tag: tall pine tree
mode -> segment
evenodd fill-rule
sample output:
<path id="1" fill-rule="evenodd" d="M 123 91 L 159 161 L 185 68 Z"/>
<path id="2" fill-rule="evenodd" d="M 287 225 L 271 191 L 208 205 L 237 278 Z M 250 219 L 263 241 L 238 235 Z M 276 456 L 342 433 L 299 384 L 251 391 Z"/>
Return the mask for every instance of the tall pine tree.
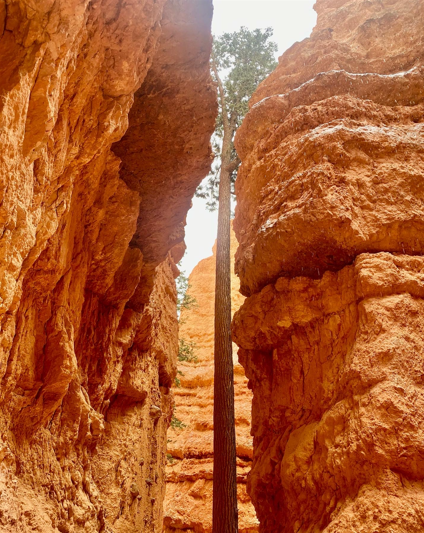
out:
<path id="1" fill-rule="evenodd" d="M 272 29 L 250 31 L 243 27 L 237 32 L 224 34 L 220 37 L 214 39 L 211 63 L 212 74 L 218 89 L 219 111 L 214 139 L 215 152 L 219 154 L 218 164 L 209 178 L 206 186 L 198 190 L 197 195 L 208 199 L 209 209 L 215 209 L 218 203 L 218 225 L 216 267 L 215 308 L 215 333 L 214 358 L 215 364 L 214 387 L 214 464 L 213 487 L 213 533 L 238 533 L 237 500 L 236 450 L 234 403 L 234 385 L 231 328 L 231 284 L 230 243 L 231 193 L 240 163 L 233 143 L 235 134 L 248 110 L 248 102 L 257 86 L 276 67 L 275 56 L 277 45 L 270 41 Z"/>

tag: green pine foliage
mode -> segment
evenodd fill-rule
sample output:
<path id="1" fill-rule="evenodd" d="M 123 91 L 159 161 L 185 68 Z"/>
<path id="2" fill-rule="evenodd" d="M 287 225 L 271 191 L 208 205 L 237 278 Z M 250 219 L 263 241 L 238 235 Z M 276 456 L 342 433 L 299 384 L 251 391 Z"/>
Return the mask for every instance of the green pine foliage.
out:
<path id="1" fill-rule="evenodd" d="M 221 79 L 225 95 L 225 108 L 229 124 L 231 129 L 230 134 L 232 140 L 236 133 L 249 109 L 248 103 L 252 95 L 258 86 L 275 68 L 277 64 L 275 57 L 277 50 L 277 44 L 270 40 L 273 34 L 272 28 L 249 30 L 242 26 L 238 32 L 226 33 L 219 37 L 214 37 L 211 64 L 212 77 L 218 82 L 216 71 Z M 216 161 L 208 178 L 206 184 L 202 184 L 196 191 L 196 196 L 206 199 L 208 208 L 212 211 L 217 209 L 219 180 L 222 155 L 221 150 L 224 131 L 223 107 L 221 98 L 218 98 L 219 108 L 215 131 L 212 144 L 214 152 L 217 156 Z M 231 180 L 233 188 L 240 162 L 233 143 L 231 149 Z"/>

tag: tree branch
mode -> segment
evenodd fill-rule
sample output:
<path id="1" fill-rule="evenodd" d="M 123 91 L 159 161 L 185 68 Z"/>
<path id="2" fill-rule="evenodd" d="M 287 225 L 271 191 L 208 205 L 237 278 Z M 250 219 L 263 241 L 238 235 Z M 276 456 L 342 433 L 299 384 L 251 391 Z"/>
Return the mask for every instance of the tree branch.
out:
<path id="1" fill-rule="evenodd" d="M 239 159 L 238 154 L 235 159 L 234 159 L 227 165 L 226 169 L 230 174 L 234 172 L 237 169 L 241 162 L 240 157 Z"/>
<path id="2" fill-rule="evenodd" d="M 224 134 L 229 133 L 230 127 L 228 116 L 226 100 L 225 93 L 222 81 L 219 75 L 218 69 L 215 58 L 214 52 L 212 50 L 211 59 L 212 69 L 217 80 L 219 96 L 221 101 L 222 113 L 223 122 L 224 130 Z"/>
<path id="3" fill-rule="evenodd" d="M 237 114 L 235 110 L 233 110 L 231 114 L 229 123 L 230 129 L 233 135 L 234 134 L 236 130 L 237 118 Z"/>

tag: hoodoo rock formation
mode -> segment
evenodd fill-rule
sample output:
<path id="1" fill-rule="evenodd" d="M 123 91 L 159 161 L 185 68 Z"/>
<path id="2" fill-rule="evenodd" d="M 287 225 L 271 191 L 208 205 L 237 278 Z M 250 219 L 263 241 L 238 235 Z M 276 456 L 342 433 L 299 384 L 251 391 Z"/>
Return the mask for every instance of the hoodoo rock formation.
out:
<path id="1" fill-rule="evenodd" d="M 179 362 L 178 367 L 179 388 L 174 389 L 175 403 L 175 417 L 186 427 L 178 428 L 171 428 L 168 433 L 168 463 L 166 475 L 166 494 L 164 516 L 164 533 L 178 533 L 182 531 L 190 533 L 210 533 L 212 529 L 213 438 L 214 313 L 215 267 L 216 257 L 214 248 L 214 255 L 201 261 L 195 268 L 190 277 L 190 295 L 196 299 L 195 307 L 182 311 L 180 337 L 187 343 L 195 343 L 194 354 L 197 358 L 197 362 Z M 250 470 L 253 451 L 250 431 L 252 394 L 247 385 L 247 381 L 243 369 L 236 359 L 236 346 L 234 346 L 235 366 L 235 409 L 236 419 L 239 529 L 239 533 L 253 533 L 258 531 L 258 521 L 252 504 L 246 490 L 247 475 Z M 238 311 L 244 299 L 239 292 L 239 279 L 233 275 L 232 282 L 232 312 Z M 232 233 L 232 258 L 238 245 Z"/>
<path id="2" fill-rule="evenodd" d="M 209 0 L 140 0 L 134 3 L 117 0 L 0 0 L 0 166 L 1 170 L 0 237 L 0 373 L 0 496 L 0 532 L 74 533 L 160 531 L 162 527 L 166 433 L 171 416 L 173 399 L 170 390 L 176 373 L 178 330 L 176 311 L 175 266 L 183 253 L 184 220 L 195 188 L 208 171 L 211 160 L 209 141 L 216 114 L 215 93 L 209 77 L 210 29 L 213 3 Z"/>
<path id="3" fill-rule="evenodd" d="M 420 0 L 317 0 L 318 21 L 311 38 L 295 45 L 281 57 L 277 69 L 259 88 L 253 98 L 251 109 L 238 133 L 236 145 L 243 162 L 236 183 L 238 202 L 234 227 L 240 244 L 235 266 L 247 299 L 233 321 L 234 338 L 240 348 L 239 355 L 254 393 L 252 420 L 254 459 L 248 486 L 263 532 L 388 533 L 416 533 L 424 531 L 424 181 L 424 2 Z"/>

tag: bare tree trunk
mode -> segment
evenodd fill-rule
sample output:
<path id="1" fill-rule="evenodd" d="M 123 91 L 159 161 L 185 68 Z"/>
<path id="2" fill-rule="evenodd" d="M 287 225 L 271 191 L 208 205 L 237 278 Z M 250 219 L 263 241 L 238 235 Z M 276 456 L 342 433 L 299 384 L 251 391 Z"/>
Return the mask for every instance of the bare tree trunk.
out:
<path id="1" fill-rule="evenodd" d="M 215 311 L 215 337 L 214 360 L 215 364 L 214 387 L 214 461 L 213 484 L 213 533 L 238 533 L 236 455 L 235 419 L 234 408 L 234 383 L 231 330 L 231 284 L 230 239 L 231 190 L 230 175 L 223 160 L 220 177 L 219 196 L 219 209 L 216 266 Z"/>
<path id="2" fill-rule="evenodd" d="M 231 190 L 232 142 L 234 127 L 228 116 L 224 89 L 218 71 L 214 57 L 212 55 L 212 66 L 218 85 L 219 96 L 221 101 L 224 133 L 221 154 L 221 160 L 216 266 L 215 307 L 214 372 L 214 460 L 213 483 L 213 533 L 238 533 L 238 528 L 236 453 L 234 398 L 234 372 L 232 354 L 231 323 L 231 269 L 230 246 Z"/>

